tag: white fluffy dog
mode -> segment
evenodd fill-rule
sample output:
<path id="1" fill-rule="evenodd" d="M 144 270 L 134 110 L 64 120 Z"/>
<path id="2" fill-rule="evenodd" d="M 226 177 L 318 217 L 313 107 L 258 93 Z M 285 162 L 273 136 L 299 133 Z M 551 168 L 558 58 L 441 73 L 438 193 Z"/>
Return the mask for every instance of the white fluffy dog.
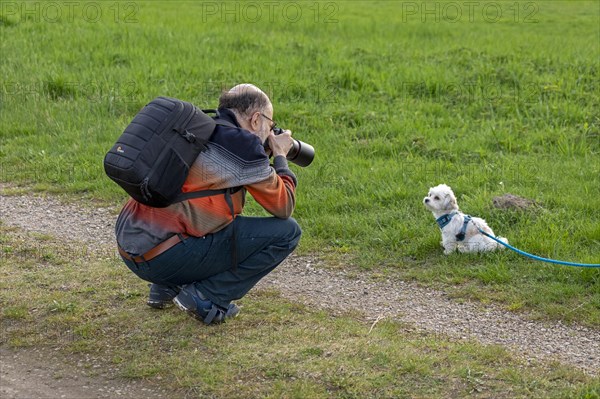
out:
<path id="1" fill-rule="evenodd" d="M 495 236 L 492 230 L 483 219 L 466 215 L 461 212 L 457 204 L 456 198 L 451 188 L 443 183 L 430 189 L 428 195 L 423 199 L 423 203 L 433 214 L 442 232 L 442 244 L 444 248 L 444 254 L 449 254 L 456 250 L 462 253 L 473 252 L 493 251 L 499 248 L 503 249 L 503 246 L 480 232 L 479 228 L 488 234 Z M 502 237 L 496 237 L 501 241 L 508 243 L 506 239 Z"/>

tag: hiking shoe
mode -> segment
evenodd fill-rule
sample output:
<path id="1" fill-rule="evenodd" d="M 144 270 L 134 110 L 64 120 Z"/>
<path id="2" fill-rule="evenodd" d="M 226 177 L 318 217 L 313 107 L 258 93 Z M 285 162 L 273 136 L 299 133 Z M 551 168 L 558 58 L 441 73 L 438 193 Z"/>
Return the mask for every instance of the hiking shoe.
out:
<path id="1" fill-rule="evenodd" d="M 235 317 L 239 314 L 240 309 L 236 304 L 230 303 L 227 309 L 218 306 L 204 296 L 201 292 L 197 290 L 194 284 L 189 284 L 182 287 L 180 293 L 172 300 L 181 310 L 185 311 L 191 316 L 203 322 L 208 325 L 212 323 L 215 324 L 223 322 L 227 319 Z"/>
<path id="2" fill-rule="evenodd" d="M 163 309 L 173 304 L 173 299 L 177 296 L 179 292 L 179 288 L 175 286 L 171 286 L 155 284 L 149 284 L 150 289 L 147 304 L 149 306 L 156 309 Z"/>

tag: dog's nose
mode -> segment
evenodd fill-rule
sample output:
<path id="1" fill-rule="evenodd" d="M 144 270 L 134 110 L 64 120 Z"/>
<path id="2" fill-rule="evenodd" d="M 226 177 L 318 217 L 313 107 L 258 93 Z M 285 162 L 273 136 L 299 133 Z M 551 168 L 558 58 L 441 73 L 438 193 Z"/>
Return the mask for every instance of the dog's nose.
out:
<path id="1" fill-rule="evenodd" d="M 425 198 L 424 201 L 424 203 L 428 203 L 429 202 L 429 198 Z"/>

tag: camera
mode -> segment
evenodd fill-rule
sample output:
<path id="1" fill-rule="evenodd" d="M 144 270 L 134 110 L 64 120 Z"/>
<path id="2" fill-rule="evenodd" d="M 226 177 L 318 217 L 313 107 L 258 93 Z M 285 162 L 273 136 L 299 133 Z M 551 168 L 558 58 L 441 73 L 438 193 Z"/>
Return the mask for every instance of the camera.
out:
<path id="1" fill-rule="evenodd" d="M 315 154 L 315 150 L 311 145 L 301 141 L 297 140 L 292 137 L 293 142 L 293 146 L 289 151 L 286 156 L 287 160 L 301 167 L 305 167 L 311 164 L 314 158 Z M 274 134 L 278 135 L 284 132 L 283 128 L 275 127 L 273 129 Z M 268 149 L 268 140 L 265 144 L 265 148 Z"/>

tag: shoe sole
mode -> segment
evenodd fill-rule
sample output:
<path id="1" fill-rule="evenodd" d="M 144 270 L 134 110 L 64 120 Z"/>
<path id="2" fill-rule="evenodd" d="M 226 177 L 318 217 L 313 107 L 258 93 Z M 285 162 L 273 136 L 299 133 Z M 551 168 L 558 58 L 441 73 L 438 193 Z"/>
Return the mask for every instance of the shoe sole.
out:
<path id="1" fill-rule="evenodd" d="M 177 298 L 173 298 L 173 303 L 181 310 L 185 312 L 190 316 L 204 324 L 204 318 L 203 318 L 194 311 L 184 306 Z M 219 324 L 224 323 L 227 319 L 231 319 L 235 318 L 239 315 L 240 311 L 239 307 L 237 311 L 235 314 L 225 316 L 222 320 L 215 323 L 210 323 L 213 324 Z"/>
<path id="2" fill-rule="evenodd" d="M 148 300 L 147 303 L 148 306 L 153 308 L 156 309 L 164 309 L 168 307 L 173 306 L 173 302 L 171 301 L 167 302 L 161 301 L 154 301 Z"/>

